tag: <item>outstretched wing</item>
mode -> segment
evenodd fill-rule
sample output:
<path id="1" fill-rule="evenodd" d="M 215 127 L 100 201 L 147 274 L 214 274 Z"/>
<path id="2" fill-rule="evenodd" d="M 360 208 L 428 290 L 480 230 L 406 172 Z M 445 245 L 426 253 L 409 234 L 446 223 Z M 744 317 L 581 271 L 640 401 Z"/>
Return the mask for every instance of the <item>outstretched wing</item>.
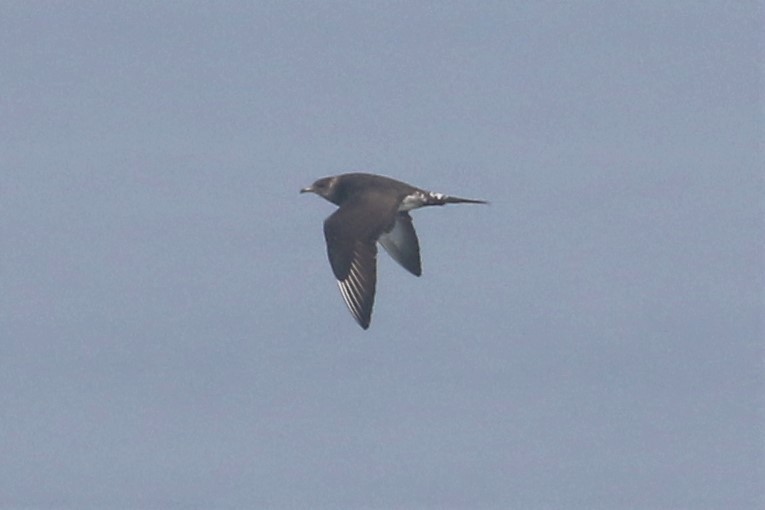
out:
<path id="1" fill-rule="evenodd" d="M 324 221 L 324 230 L 329 261 L 340 288 L 344 300 L 354 318 L 365 329 L 369 327 L 374 300 L 376 281 L 376 243 L 381 234 L 393 223 L 396 213 L 397 203 L 394 197 L 388 198 L 381 194 L 366 193 L 343 203 L 339 209 Z"/>
<path id="2" fill-rule="evenodd" d="M 379 239 L 380 243 L 394 260 L 411 273 L 417 276 L 421 276 L 421 263 L 418 239 L 415 230 L 413 226 L 412 219 L 408 212 L 402 211 L 396 215 L 395 224 L 391 230 L 382 234 Z"/>
<path id="3" fill-rule="evenodd" d="M 375 297 L 376 277 L 376 255 L 377 251 L 375 243 L 363 243 L 359 242 L 354 249 L 349 271 L 345 279 L 337 281 L 342 296 L 349 310 L 356 321 L 365 329 L 369 327 Z"/>

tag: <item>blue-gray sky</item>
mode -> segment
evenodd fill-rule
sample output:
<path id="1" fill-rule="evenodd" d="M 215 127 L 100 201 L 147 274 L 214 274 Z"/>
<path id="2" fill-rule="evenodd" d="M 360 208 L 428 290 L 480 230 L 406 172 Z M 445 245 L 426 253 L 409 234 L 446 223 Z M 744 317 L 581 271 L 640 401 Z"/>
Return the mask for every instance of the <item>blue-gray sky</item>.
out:
<path id="1" fill-rule="evenodd" d="M 0 10 L 0 509 L 326 508 L 731 509 L 763 505 L 763 449 L 763 14 L 760 2 L 44 2 L 8 1 Z M 321 223 L 334 206 L 297 191 L 319 177 L 349 171 L 379 172 L 436 191 L 489 200 L 491 205 L 434 208 L 413 213 L 421 241 L 424 275 L 415 279 L 381 252 L 377 301 L 370 331 L 361 331 L 345 309 L 326 259 Z"/>

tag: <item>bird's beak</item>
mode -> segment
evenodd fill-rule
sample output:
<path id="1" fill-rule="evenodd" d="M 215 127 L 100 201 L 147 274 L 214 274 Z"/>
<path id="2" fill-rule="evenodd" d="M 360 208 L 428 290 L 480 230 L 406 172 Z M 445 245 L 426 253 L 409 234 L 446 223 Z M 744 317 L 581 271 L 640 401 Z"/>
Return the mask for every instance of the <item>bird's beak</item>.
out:
<path id="1" fill-rule="evenodd" d="M 313 187 L 311 186 L 304 188 L 300 190 L 300 193 L 313 192 L 315 191 Z"/>

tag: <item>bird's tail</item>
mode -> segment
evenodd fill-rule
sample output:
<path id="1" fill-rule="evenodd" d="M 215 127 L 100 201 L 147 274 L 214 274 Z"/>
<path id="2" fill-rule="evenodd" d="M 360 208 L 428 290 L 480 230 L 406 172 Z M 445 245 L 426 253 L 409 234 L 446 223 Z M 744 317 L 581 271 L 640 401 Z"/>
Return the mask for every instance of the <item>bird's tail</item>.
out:
<path id="1" fill-rule="evenodd" d="M 484 200 L 470 199 L 461 198 L 457 197 L 447 196 L 445 199 L 445 203 L 460 203 L 483 204 L 488 204 L 488 202 Z"/>
<path id="2" fill-rule="evenodd" d="M 427 201 L 426 205 L 440 205 L 461 203 L 482 204 L 488 204 L 488 202 L 483 200 L 470 199 L 455 197 L 433 192 L 428 194 Z"/>

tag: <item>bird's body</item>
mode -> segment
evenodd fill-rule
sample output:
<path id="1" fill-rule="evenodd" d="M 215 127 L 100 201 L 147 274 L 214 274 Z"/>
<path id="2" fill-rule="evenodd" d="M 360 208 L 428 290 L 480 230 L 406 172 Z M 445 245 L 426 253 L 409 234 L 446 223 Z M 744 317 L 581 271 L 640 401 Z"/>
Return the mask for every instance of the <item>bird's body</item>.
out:
<path id="1" fill-rule="evenodd" d="M 313 185 L 300 191 L 315 193 L 340 207 L 323 222 L 329 260 L 343 297 L 352 315 L 365 330 L 369 326 L 374 300 L 376 281 L 376 244 L 378 241 L 400 265 L 416 276 L 421 274 L 419 244 L 409 211 L 420 207 L 453 203 L 487 203 L 481 200 L 465 199 L 427 191 L 387 177 L 363 173 L 349 173 L 317 180 Z"/>

